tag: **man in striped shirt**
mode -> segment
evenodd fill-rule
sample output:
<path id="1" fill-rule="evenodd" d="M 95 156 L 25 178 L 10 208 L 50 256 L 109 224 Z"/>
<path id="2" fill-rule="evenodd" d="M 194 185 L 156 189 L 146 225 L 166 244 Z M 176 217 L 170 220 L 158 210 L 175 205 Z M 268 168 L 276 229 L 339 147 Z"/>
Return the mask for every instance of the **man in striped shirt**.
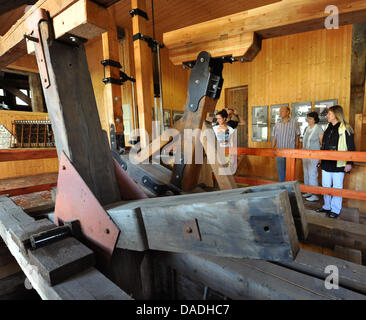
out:
<path id="1" fill-rule="evenodd" d="M 298 124 L 294 118 L 290 118 L 290 110 L 288 106 L 283 106 L 280 110 L 280 116 L 282 120 L 275 125 L 272 134 L 272 146 L 273 150 L 280 149 L 297 149 L 299 145 L 299 141 L 300 131 Z M 278 157 L 277 156 L 276 161 L 277 169 L 279 177 L 280 182 L 284 182 L 286 179 L 286 158 Z"/>

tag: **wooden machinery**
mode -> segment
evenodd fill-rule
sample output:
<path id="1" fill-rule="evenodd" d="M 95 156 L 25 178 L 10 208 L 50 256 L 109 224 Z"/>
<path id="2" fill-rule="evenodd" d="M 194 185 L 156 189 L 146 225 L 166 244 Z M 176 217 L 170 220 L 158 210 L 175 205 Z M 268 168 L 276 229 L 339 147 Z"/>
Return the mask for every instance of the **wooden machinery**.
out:
<path id="1" fill-rule="evenodd" d="M 0 235 L 35 289 L 43 299 L 145 299 L 172 296 L 167 288 L 168 266 L 232 299 L 366 299 L 365 267 L 299 249 L 299 240 L 306 240 L 308 233 L 308 222 L 297 181 L 249 188 L 237 188 L 233 176 L 220 174 L 223 153 L 217 152 L 212 167 L 221 191 L 188 194 L 197 186 L 200 164 L 188 162 L 183 149 L 172 171 L 158 164 L 143 163 L 167 145 L 174 136 L 168 131 L 150 144 L 142 145 L 138 154 L 141 164 L 132 163 L 127 156 L 118 152 L 115 135 L 121 132 L 120 121 L 111 122 L 111 147 L 100 123 L 84 48 L 84 41 L 106 31 L 107 12 L 101 7 L 99 17 L 91 14 L 96 4 L 89 1 L 39 1 L 0 43 L 0 65 L 7 64 L 24 53 L 27 41 L 28 51 L 35 51 L 60 163 L 54 216 L 53 221 L 31 219 L 7 197 L 0 197 Z M 340 1 L 293 0 L 279 3 L 166 34 L 163 41 L 170 51 L 172 63 L 185 63 L 192 67 L 184 116 L 175 128 L 174 134 L 184 139 L 186 130 L 201 129 L 196 137 L 209 157 L 210 147 L 204 137 L 213 132 L 206 115 L 213 113 L 223 84 L 222 69 L 225 62 L 253 60 L 261 48 L 261 39 L 320 28 L 325 16 L 323 6 L 331 2 L 339 7 L 341 24 L 366 20 L 366 5 L 364 1 L 350 1 L 352 6 Z M 340 277 L 340 290 L 330 291 L 324 287 L 324 267 L 331 264 L 345 268 Z M 78 8 L 84 8 L 84 14 L 75 21 L 67 17 Z M 198 145 L 194 142 L 191 149 L 193 156 Z M 114 119 L 119 119 L 120 114 L 114 114 Z M 174 195 L 161 197 L 169 192 Z"/>

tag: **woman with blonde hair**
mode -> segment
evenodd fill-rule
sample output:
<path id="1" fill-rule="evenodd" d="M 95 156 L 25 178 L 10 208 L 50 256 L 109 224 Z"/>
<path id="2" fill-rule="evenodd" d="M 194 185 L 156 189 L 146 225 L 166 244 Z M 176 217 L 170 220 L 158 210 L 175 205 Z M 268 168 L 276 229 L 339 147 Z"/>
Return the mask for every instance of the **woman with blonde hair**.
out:
<path id="1" fill-rule="evenodd" d="M 354 136 L 353 130 L 345 120 L 342 106 L 336 105 L 329 108 L 327 114 L 328 124 L 324 133 L 321 150 L 346 151 L 355 151 Z M 332 188 L 342 189 L 343 187 L 344 173 L 350 173 L 352 168 L 353 162 L 326 160 L 321 160 L 322 178 L 322 186 L 327 188 L 334 187 Z M 342 208 L 342 197 L 332 197 L 326 194 L 324 197 L 324 206 L 316 211 L 321 212 L 325 212 L 327 217 L 334 218 L 338 218 Z"/>

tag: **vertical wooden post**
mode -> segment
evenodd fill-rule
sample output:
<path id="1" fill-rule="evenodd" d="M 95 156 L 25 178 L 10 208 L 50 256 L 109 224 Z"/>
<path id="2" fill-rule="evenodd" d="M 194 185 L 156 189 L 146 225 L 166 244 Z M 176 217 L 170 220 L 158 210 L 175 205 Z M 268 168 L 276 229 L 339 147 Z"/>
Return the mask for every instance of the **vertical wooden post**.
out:
<path id="1" fill-rule="evenodd" d="M 350 106 L 349 121 L 352 127 L 356 126 L 355 125 L 355 115 L 363 113 L 365 106 L 364 107 L 365 95 L 365 87 L 366 65 L 366 23 L 353 25 L 352 40 L 351 72 L 351 89 Z"/>
<path id="2" fill-rule="evenodd" d="M 55 138 L 57 151 L 60 159 L 63 152 L 69 159 L 79 174 L 102 205 L 109 204 L 120 200 L 120 192 L 114 169 L 114 165 L 107 139 L 103 133 L 99 117 L 86 57 L 84 45 L 80 42 L 76 48 L 60 42 L 53 41 L 51 46 L 48 45 L 48 27 L 47 22 L 41 22 L 40 28 L 45 56 L 47 63 L 50 86 L 48 87 L 43 82 L 43 89 Z M 42 71 L 42 58 L 36 49 L 37 62 Z"/>
<path id="3" fill-rule="evenodd" d="M 42 86 L 39 74 L 35 73 L 29 73 L 29 84 L 31 92 L 32 98 L 31 97 L 32 107 L 32 111 L 35 112 L 44 112 L 45 110 L 43 95 L 42 90 Z"/>
<path id="4" fill-rule="evenodd" d="M 134 43 L 134 49 L 135 71 L 136 80 L 137 102 L 138 108 L 140 129 L 146 130 L 151 138 L 152 132 L 152 111 L 153 105 L 152 92 L 152 54 L 147 42 L 142 40 L 136 40 Z M 140 33 L 149 36 L 149 34 L 145 18 L 138 15 L 135 15 L 132 19 L 133 35 Z M 131 0 L 132 9 L 139 9 L 146 12 L 146 0 Z M 149 141 L 142 141 L 143 136 L 141 138 L 142 146 L 146 146 Z"/>
<path id="5" fill-rule="evenodd" d="M 105 85 L 104 94 L 104 109 L 107 113 L 108 131 L 108 137 L 110 133 L 110 129 L 111 123 L 115 125 L 116 134 L 123 134 L 124 129 L 123 126 L 122 98 L 121 90 L 121 86 L 116 84 L 109 83 Z M 111 28 L 102 35 L 103 49 L 103 60 L 111 60 L 119 62 L 119 54 L 118 45 L 117 28 Z M 117 67 L 105 66 L 105 77 L 109 77 L 117 79 L 121 78 L 120 77 L 120 71 Z"/>
<path id="6" fill-rule="evenodd" d="M 286 158 L 286 181 L 292 181 L 296 180 L 296 159 L 294 158 Z"/>

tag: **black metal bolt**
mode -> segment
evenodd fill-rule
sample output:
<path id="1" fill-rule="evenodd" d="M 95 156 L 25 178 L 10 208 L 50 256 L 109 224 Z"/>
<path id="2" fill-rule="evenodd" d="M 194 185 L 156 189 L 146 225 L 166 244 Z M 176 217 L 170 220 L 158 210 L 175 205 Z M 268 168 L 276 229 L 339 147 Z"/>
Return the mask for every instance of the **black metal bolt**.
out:
<path id="1" fill-rule="evenodd" d="M 191 227 L 187 227 L 186 230 L 187 233 L 192 233 L 192 231 L 193 231 Z"/>

